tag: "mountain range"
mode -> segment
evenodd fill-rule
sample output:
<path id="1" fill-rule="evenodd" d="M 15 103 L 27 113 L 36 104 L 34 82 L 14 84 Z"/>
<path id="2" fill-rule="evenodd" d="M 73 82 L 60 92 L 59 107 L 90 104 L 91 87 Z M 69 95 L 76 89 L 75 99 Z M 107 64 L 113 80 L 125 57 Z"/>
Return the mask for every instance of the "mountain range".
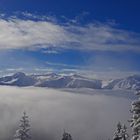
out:
<path id="1" fill-rule="evenodd" d="M 31 86 L 40 87 L 59 88 L 82 88 L 101 89 L 120 89 L 135 90 L 140 89 L 140 75 L 134 75 L 124 78 L 117 79 L 113 80 L 103 80 L 88 78 L 83 76 L 79 74 L 58 74 L 54 73 L 40 74 L 34 74 L 28 75 L 22 72 L 18 72 L 14 74 L 9 76 L 4 76 L 0 78 L 0 85 L 17 86 L 22 87 Z"/>

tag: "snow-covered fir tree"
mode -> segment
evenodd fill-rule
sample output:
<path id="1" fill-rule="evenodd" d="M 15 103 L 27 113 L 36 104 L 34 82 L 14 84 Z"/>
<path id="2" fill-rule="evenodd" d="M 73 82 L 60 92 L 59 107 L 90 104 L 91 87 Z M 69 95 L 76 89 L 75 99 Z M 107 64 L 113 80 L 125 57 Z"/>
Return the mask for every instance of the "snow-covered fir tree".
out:
<path id="1" fill-rule="evenodd" d="M 14 140 L 27 140 L 31 139 L 31 137 L 29 133 L 30 129 L 30 123 L 29 125 L 28 115 L 27 117 L 26 112 L 24 112 L 22 118 L 21 117 L 19 128 L 16 132 L 15 137 L 14 135 Z"/>
<path id="2" fill-rule="evenodd" d="M 117 127 L 113 137 L 113 140 L 120 140 L 121 138 L 121 129 L 122 127 L 120 121 L 117 125 Z"/>
<path id="3" fill-rule="evenodd" d="M 132 140 L 140 140 L 140 99 L 137 100 L 132 102 L 132 106 L 131 113 L 133 114 L 131 120 L 130 121 L 130 125 L 132 128 Z M 136 91 L 136 95 L 140 95 L 140 90 L 138 91 Z"/>
<path id="4" fill-rule="evenodd" d="M 127 140 L 129 136 L 127 132 L 127 128 L 124 123 L 122 126 L 121 132 L 122 140 Z"/>
<path id="5" fill-rule="evenodd" d="M 64 131 L 62 140 L 72 140 L 72 136 L 68 133 Z"/>
<path id="6" fill-rule="evenodd" d="M 117 127 L 113 137 L 113 140 L 127 140 L 128 136 L 127 131 L 127 129 L 125 125 L 123 125 L 119 122 L 117 125 Z"/>

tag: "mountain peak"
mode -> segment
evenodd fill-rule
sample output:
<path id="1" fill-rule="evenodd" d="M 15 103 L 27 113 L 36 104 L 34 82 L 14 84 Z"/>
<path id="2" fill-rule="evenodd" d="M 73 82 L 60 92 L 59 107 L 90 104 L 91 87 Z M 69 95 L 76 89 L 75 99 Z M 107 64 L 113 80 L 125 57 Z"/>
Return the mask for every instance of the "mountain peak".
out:
<path id="1" fill-rule="evenodd" d="M 18 72 L 14 74 L 13 77 L 16 78 L 21 77 L 25 77 L 26 76 L 25 73 L 21 72 Z"/>

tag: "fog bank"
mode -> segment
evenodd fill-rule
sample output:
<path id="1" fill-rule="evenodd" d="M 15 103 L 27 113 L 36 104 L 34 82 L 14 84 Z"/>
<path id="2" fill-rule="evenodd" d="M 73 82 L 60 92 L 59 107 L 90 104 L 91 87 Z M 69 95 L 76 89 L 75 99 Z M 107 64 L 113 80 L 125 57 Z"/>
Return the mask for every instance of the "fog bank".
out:
<path id="1" fill-rule="evenodd" d="M 102 94 L 89 95 L 79 94 L 74 94 L 70 92 L 67 92 L 50 89 L 38 88 L 31 87 L 29 88 L 25 88 L 11 87 L 1 86 L 0 89 L 0 140 L 11 140 L 15 132 L 18 127 L 20 118 L 25 109 L 29 117 L 31 125 L 32 140 L 60 140 L 64 129 L 72 134 L 74 140 L 85 140 L 102 139 L 106 139 L 111 138 L 115 129 L 117 121 L 121 121 L 127 124 L 127 120 L 131 117 L 129 111 L 131 106 L 131 102 L 129 99 L 125 98 L 102 95 Z"/>

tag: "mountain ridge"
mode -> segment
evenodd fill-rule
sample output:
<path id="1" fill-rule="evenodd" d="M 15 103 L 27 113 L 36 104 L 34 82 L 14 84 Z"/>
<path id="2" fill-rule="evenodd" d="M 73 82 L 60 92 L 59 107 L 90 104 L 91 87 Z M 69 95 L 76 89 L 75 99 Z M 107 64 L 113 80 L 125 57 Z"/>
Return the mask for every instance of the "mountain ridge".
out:
<path id="1" fill-rule="evenodd" d="M 60 74 L 54 73 L 38 74 L 34 74 L 28 75 L 22 72 L 18 72 L 14 74 L 13 75 L 0 77 L 0 85 L 15 86 L 23 87 L 30 86 L 40 87 L 57 88 L 82 88 L 101 89 L 120 89 L 135 90 L 140 89 L 140 75 L 135 75 L 129 76 L 125 78 L 121 78 L 112 80 L 106 80 L 108 81 L 102 80 L 89 78 L 79 74 Z"/>

